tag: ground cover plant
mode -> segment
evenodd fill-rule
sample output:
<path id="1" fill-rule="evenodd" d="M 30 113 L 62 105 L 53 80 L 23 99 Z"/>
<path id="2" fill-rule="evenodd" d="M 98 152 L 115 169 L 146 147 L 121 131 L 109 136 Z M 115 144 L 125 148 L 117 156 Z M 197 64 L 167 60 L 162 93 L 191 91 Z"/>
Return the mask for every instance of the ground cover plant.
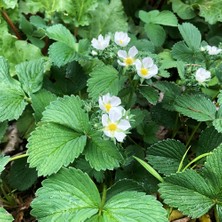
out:
<path id="1" fill-rule="evenodd" d="M 0 145 L 1 149 L 0 162 L 0 222 L 20 221 L 61 222 L 163 222 L 172 221 L 183 222 L 188 221 L 199 222 L 222 221 L 222 86 L 222 5 L 220 0 L 173 0 L 169 1 L 135 0 L 47 0 L 0 0 L 1 11 L 0 30 Z"/>

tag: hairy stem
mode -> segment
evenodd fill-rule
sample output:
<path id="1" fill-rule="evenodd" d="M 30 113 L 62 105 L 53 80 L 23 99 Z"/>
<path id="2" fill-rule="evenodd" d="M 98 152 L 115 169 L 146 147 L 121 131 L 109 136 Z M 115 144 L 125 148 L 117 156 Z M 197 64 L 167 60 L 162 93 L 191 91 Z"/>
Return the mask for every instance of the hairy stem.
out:
<path id="1" fill-rule="evenodd" d="M 106 199 L 107 189 L 106 185 L 104 183 L 102 194 L 102 198 L 100 207 L 99 212 L 99 216 L 103 215 L 102 214 L 103 208 L 105 204 Z"/>

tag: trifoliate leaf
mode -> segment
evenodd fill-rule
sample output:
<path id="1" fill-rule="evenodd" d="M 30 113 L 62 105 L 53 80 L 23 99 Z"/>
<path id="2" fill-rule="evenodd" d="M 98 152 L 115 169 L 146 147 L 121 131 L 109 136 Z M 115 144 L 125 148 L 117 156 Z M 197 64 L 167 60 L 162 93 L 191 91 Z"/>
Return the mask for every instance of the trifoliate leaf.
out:
<path id="1" fill-rule="evenodd" d="M 166 33 L 162 26 L 161 26 L 157 24 L 152 24 L 148 23 L 150 24 L 145 24 L 144 28 L 148 38 L 149 38 L 154 45 L 159 47 L 160 46 L 165 42 L 166 37 Z"/>
<path id="2" fill-rule="evenodd" d="M 186 151 L 185 145 L 180 142 L 176 140 L 171 139 L 167 139 L 159 142 L 155 144 L 148 148 L 147 153 L 147 157 L 148 163 L 149 163 L 157 170 L 161 173 L 168 175 L 172 173 L 176 173 L 179 167 L 179 165 Z M 187 157 L 184 162 L 185 166 L 188 162 Z"/>
<path id="3" fill-rule="evenodd" d="M 90 20 L 91 24 L 86 28 L 84 30 L 80 30 L 80 34 L 84 37 L 90 39 L 94 37 L 96 37 L 97 38 L 99 34 L 103 34 L 104 35 L 110 32 L 110 33 L 114 33 L 117 31 L 126 31 L 128 30 L 127 17 L 124 12 L 124 9 L 121 0 L 112 0 L 108 1 L 103 1 L 99 3 L 97 8 L 93 11 L 90 14 Z"/>
<path id="4" fill-rule="evenodd" d="M 5 122 L 0 122 L 0 143 L 2 139 L 6 132 L 8 125 L 7 121 L 3 121 Z"/>
<path id="5" fill-rule="evenodd" d="M 25 96 L 24 92 L 16 82 L 16 85 L 11 85 L 0 83 L 0 105 L 1 103 L 0 110 L 0 122 L 2 122 L 6 120 L 9 120 L 18 119 L 19 117 L 22 113 L 26 106 L 27 102 L 24 100 Z"/>
<path id="6" fill-rule="evenodd" d="M 52 61 L 55 65 L 59 67 L 63 66 L 72 61 L 77 59 L 77 55 L 76 51 L 72 48 L 68 46 L 63 43 L 59 42 L 56 42 L 51 45 L 50 44 L 49 51 L 49 56 Z"/>
<path id="7" fill-rule="evenodd" d="M 206 182 L 204 178 L 199 175 L 199 174 L 192 170 L 186 170 L 185 172 L 176 174 L 170 176 L 165 178 L 164 182 L 159 185 L 160 187 L 159 191 L 165 203 L 172 207 L 177 208 L 185 215 L 191 216 L 193 218 L 197 218 L 209 211 L 209 210 L 214 204 L 213 200 L 208 196 L 212 193 L 211 189 Z"/>
<path id="8" fill-rule="evenodd" d="M 114 169 L 115 167 L 119 167 L 120 163 L 123 159 L 121 154 L 117 149 L 117 148 L 112 141 L 106 140 L 103 139 L 100 134 L 95 133 L 91 135 L 90 134 L 90 139 L 88 141 L 85 152 L 85 157 L 91 166 L 93 168 L 98 171 L 103 170 L 109 169 L 110 170 Z"/>
<path id="9" fill-rule="evenodd" d="M 9 185 L 14 189 L 18 189 L 16 190 L 22 191 L 26 190 L 32 186 L 37 179 L 37 173 L 35 169 L 29 167 L 27 163 L 27 158 L 23 158 L 15 161 L 14 162 L 11 167 L 8 176 L 7 174 L 7 179 L 9 183 Z"/>
<path id="10" fill-rule="evenodd" d="M 168 26 L 177 26 L 178 23 L 177 18 L 174 14 L 173 12 L 166 10 L 161 11 L 161 12 L 157 10 L 153 10 L 148 12 L 142 10 L 140 11 L 139 12 L 139 18 L 144 22 L 150 24 L 156 24 Z"/>
<path id="11" fill-rule="evenodd" d="M 72 96 L 64 96 L 63 98 L 59 98 L 56 100 L 50 103 L 50 104 L 43 113 L 43 117 L 42 121 L 47 122 L 51 122 L 66 126 L 76 131 L 81 132 L 88 132 L 90 127 L 88 115 L 83 108 L 84 104 L 82 100 L 78 97 Z"/>
<path id="12" fill-rule="evenodd" d="M 10 214 L 2 207 L 0 207 L 0 221 L 5 222 L 10 222 L 14 221 L 14 219 L 11 214 Z"/>
<path id="13" fill-rule="evenodd" d="M 188 47 L 193 50 L 198 51 L 200 50 L 201 38 L 201 34 L 199 30 L 193 24 L 189 23 L 183 23 L 183 24 L 178 26 L 180 33 L 182 36 Z"/>
<path id="14" fill-rule="evenodd" d="M 199 139 L 200 140 L 198 140 L 196 152 L 197 152 L 197 156 L 211 151 L 215 148 L 222 144 L 222 133 L 220 133 L 212 126 L 207 128 L 200 134 Z"/>
<path id="15" fill-rule="evenodd" d="M 216 109 L 216 108 L 212 101 L 204 96 L 205 95 L 198 94 L 188 95 L 190 94 L 186 94 L 184 95 L 178 96 L 175 100 L 174 106 L 175 110 L 186 116 L 187 116 L 198 121 L 211 121 L 215 119 Z"/>
<path id="16" fill-rule="evenodd" d="M 8 163 L 10 161 L 10 157 L 8 156 L 7 156 L 0 155 L 0 174 L 5 168 L 5 167 Z"/>
<path id="17" fill-rule="evenodd" d="M 29 153 L 28 162 L 30 163 L 30 167 L 36 167 L 39 175 L 50 175 L 57 172 L 62 166 L 66 166 L 70 163 L 82 153 L 86 144 L 86 136 L 78 133 L 67 127 L 53 123 L 46 123 L 39 126 L 32 134 L 29 138 L 28 149 L 28 155 Z"/>
<path id="18" fill-rule="evenodd" d="M 31 205 L 33 209 L 30 213 L 34 216 L 41 222 L 56 221 L 69 221 L 82 222 L 91 217 L 97 213 L 101 202 L 99 193 L 96 186 L 93 182 L 88 175 L 79 170 L 72 168 L 67 169 L 62 169 L 56 174 L 43 181 L 42 186 L 37 192 L 37 198 L 33 201 Z"/>
<path id="19" fill-rule="evenodd" d="M 18 76 L 19 80 L 22 85 L 22 89 L 23 88 L 25 92 L 29 94 L 34 93 L 40 90 L 42 86 L 43 76 L 45 69 L 44 64 L 45 66 L 45 62 L 43 59 L 39 59 L 37 60 L 32 60 L 27 62 L 21 63 L 20 64 L 16 66 L 16 72 Z"/>
<path id="20" fill-rule="evenodd" d="M 159 98 L 159 94 L 157 90 L 156 91 L 153 87 L 147 86 L 143 86 L 139 88 L 140 95 L 141 93 L 147 100 L 147 101 L 153 105 L 155 105 L 157 102 Z"/>
<path id="21" fill-rule="evenodd" d="M 55 94 L 53 94 L 49 91 L 43 89 L 36 93 L 31 95 L 32 107 L 35 112 L 35 114 L 34 115 L 37 122 L 42 118 L 42 114 L 46 107 L 47 106 L 53 101 L 57 98 Z"/>
<path id="22" fill-rule="evenodd" d="M 88 83 L 88 88 L 89 96 L 94 100 L 98 100 L 99 96 L 103 95 L 109 92 L 109 93 L 113 95 L 117 95 L 122 86 L 122 82 L 119 77 L 118 74 L 117 70 L 110 66 L 103 66 L 93 70 L 94 71 L 90 73 L 91 78 L 89 78 Z"/>
<path id="23" fill-rule="evenodd" d="M 70 47 L 71 48 L 75 49 L 75 45 L 76 41 L 74 36 L 66 27 L 61 24 L 56 24 L 46 29 L 46 33 L 49 38 L 64 44 Z"/>
<path id="24" fill-rule="evenodd" d="M 151 196 L 145 195 L 145 193 L 133 191 L 127 191 L 116 194 L 112 197 L 105 203 L 104 208 L 103 217 L 105 222 L 115 222 L 113 221 L 124 222 L 128 221 L 131 222 L 141 222 L 145 221 L 154 222 L 167 222 L 166 210 L 162 207 L 160 202 L 155 199 L 155 197 Z"/>

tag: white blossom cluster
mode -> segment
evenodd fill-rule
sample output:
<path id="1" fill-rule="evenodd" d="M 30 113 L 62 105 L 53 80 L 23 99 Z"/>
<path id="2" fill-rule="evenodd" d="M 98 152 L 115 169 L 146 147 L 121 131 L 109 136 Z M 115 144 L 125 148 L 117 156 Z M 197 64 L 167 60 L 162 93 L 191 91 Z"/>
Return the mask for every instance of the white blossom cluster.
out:
<path id="1" fill-rule="evenodd" d="M 136 59 L 136 55 L 138 54 L 138 49 L 134 46 L 132 46 L 128 51 L 124 50 L 119 50 L 117 53 L 119 59 L 117 61 L 120 66 L 127 67 L 134 65 L 137 73 L 142 79 L 149 79 L 158 74 L 158 68 L 151 57 L 146 57 L 141 60 L 140 59 Z M 110 43 L 110 39 L 111 39 L 109 35 L 107 35 L 104 37 L 100 34 L 97 39 L 93 38 L 91 42 L 93 47 L 97 50 L 103 50 L 108 47 Z M 130 39 L 127 33 L 123 32 L 116 32 L 114 35 L 114 42 L 119 46 L 123 47 L 127 46 L 130 41 Z M 96 56 L 96 52 L 91 52 Z"/>
<path id="2" fill-rule="evenodd" d="M 200 84 L 202 84 L 211 78 L 211 72 L 203 68 L 199 68 L 199 70 L 198 68 L 195 74 L 195 77 L 196 81 Z"/>
<path id="3" fill-rule="evenodd" d="M 217 54 L 221 53 L 222 49 L 215 47 L 217 46 L 212 46 L 208 45 L 204 47 L 201 47 L 201 51 L 208 51 L 206 52 L 210 55 L 219 55 Z"/>
<path id="4" fill-rule="evenodd" d="M 131 126 L 129 120 L 129 118 L 125 109 L 121 106 L 121 102 L 120 98 L 116 96 L 111 96 L 108 92 L 107 94 L 100 97 L 99 98 L 99 106 L 103 113 L 102 115 L 102 119 L 103 131 L 106 136 L 115 139 L 119 142 L 123 142 L 123 141 L 126 136 L 127 131 Z"/>

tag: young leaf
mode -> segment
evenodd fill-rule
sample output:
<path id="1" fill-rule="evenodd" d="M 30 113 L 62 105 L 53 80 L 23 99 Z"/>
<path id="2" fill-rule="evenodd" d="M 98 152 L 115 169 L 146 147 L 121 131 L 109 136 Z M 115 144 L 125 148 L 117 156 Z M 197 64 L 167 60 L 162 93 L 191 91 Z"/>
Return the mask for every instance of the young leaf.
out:
<path id="1" fill-rule="evenodd" d="M 183 24 L 178 26 L 180 32 L 184 40 L 189 48 L 195 51 L 199 51 L 200 49 L 201 38 L 201 34 L 199 30 L 193 25 L 190 23 L 183 23 Z"/>
<path id="2" fill-rule="evenodd" d="M 175 110 L 186 116 L 187 116 L 198 121 L 211 121 L 215 119 L 216 109 L 216 108 L 212 101 L 204 96 L 205 95 L 198 94 L 188 95 L 190 94 L 186 94 L 184 95 L 179 96 L 175 99 L 175 103 L 174 106 Z"/>
<path id="3" fill-rule="evenodd" d="M 147 101 L 153 105 L 154 105 L 158 102 L 159 96 L 159 95 L 158 91 L 153 88 L 154 87 L 147 86 L 143 87 L 143 86 L 139 88 L 139 91 L 141 95 L 147 99 Z"/>
<path id="4" fill-rule="evenodd" d="M 69 128 L 65 127 L 65 126 L 54 123 L 46 123 L 41 125 L 33 132 L 31 136 L 28 140 L 28 155 L 29 153 L 28 162 L 30 163 L 30 167 L 36 167 L 39 175 L 50 175 L 57 172 L 62 166 L 69 166 L 67 165 L 75 160 L 83 151 L 86 144 L 86 136 L 78 133 Z"/>
<path id="5" fill-rule="evenodd" d="M 10 160 L 10 157 L 8 156 L 3 156 L 1 153 L 0 158 L 0 173 L 4 170 L 6 165 L 7 165 Z"/>
<path id="6" fill-rule="evenodd" d="M 61 24 L 56 24 L 46 29 L 46 33 L 49 38 L 64 44 L 70 47 L 71 48 L 75 49 L 76 43 L 75 45 L 76 41 L 74 35 L 72 34 L 71 33 L 66 27 Z"/>
<path id="7" fill-rule="evenodd" d="M 70 128 L 76 131 L 81 132 L 88 132 L 90 127 L 88 115 L 83 108 L 84 104 L 82 100 L 78 97 L 72 96 L 64 96 L 63 98 L 59 98 L 56 100 L 50 103 L 50 104 L 43 113 L 43 117 L 42 121 L 56 123 Z"/>
<path id="8" fill-rule="evenodd" d="M 10 222 L 14 221 L 14 219 L 11 214 L 10 214 L 2 207 L 0 207 L 0 221 L 5 222 Z"/>
<path id="9" fill-rule="evenodd" d="M 85 221 L 97 213 L 101 202 L 99 193 L 95 185 L 88 175 L 79 170 L 72 168 L 67 169 L 62 169 L 56 174 L 43 181 L 43 187 L 37 191 L 37 198 L 33 201 L 31 205 L 33 209 L 30 213 L 34 216 L 41 222 L 56 221 L 70 221 L 81 222 Z"/>
<path id="10" fill-rule="evenodd" d="M 32 107 L 35 112 L 34 117 L 37 122 L 41 120 L 43 111 L 44 111 L 47 106 L 53 101 L 57 98 L 55 94 L 53 94 L 49 91 L 43 89 L 34 94 L 31 94 Z"/>
<path id="11" fill-rule="evenodd" d="M 0 122 L 2 122 L 6 120 L 9 120 L 18 119 L 20 115 L 21 115 L 27 104 L 27 103 L 25 100 L 25 95 L 23 91 L 16 81 L 16 84 L 11 85 L 0 83 Z"/>
<path id="12" fill-rule="evenodd" d="M 119 77 L 118 74 L 117 70 L 110 66 L 103 66 L 98 68 L 97 68 L 90 73 L 91 77 L 88 81 L 88 88 L 89 96 L 94 100 L 98 100 L 99 96 L 100 96 L 109 92 L 109 93 L 116 96 L 121 88 L 122 82 Z"/>
<path id="13" fill-rule="evenodd" d="M 14 189 L 16 189 L 20 191 L 24 191 L 31 187 L 35 182 L 37 179 L 37 173 L 35 169 L 29 167 L 27 163 L 27 158 L 23 158 L 15 161 L 14 162 L 11 167 L 8 176 L 7 174 L 7 179 L 9 183 L 10 186 Z"/>
<path id="14" fill-rule="evenodd" d="M 33 60 L 26 62 L 20 63 L 20 64 L 16 66 L 16 72 L 18 76 L 20 82 L 25 92 L 29 94 L 34 93 L 40 90 L 42 86 L 43 77 L 45 61 L 42 58 L 37 60 Z"/>
<path id="15" fill-rule="evenodd" d="M 95 133 L 89 136 L 91 137 L 88 141 L 85 151 L 85 157 L 91 166 L 93 168 L 98 171 L 103 170 L 109 169 L 110 170 L 114 169 L 115 167 L 119 167 L 120 163 L 123 159 L 120 152 L 117 149 L 117 148 L 112 141 L 106 140 L 103 139 L 100 134 Z"/>
<path id="16" fill-rule="evenodd" d="M 187 170 L 182 173 L 178 173 L 165 178 L 164 182 L 159 185 L 160 187 L 159 191 L 165 203 L 172 207 L 178 208 L 185 215 L 191 216 L 193 218 L 197 218 L 201 216 L 207 212 L 214 205 L 214 201 L 208 196 L 212 193 L 211 189 L 206 182 L 204 178 L 199 175 L 199 174 L 192 170 Z"/>
<path id="17" fill-rule="evenodd" d="M 148 163 L 150 163 L 157 171 L 166 175 L 177 172 L 180 163 L 186 150 L 185 145 L 180 142 L 176 140 L 171 139 L 167 139 L 154 144 L 147 151 L 147 157 Z M 186 159 L 184 164 L 188 164 L 188 160 Z"/>
<path id="18" fill-rule="evenodd" d="M 117 194 L 110 198 L 105 204 L 104 208 L 103 217 L 104 221 L 115 222 L 113 221 L 124 222 L 128 221 L 131 222 L 136 222 L 136 221 L 140 222 L 144 221 L 155 222 L 167 222 L 166 209 L 162 208 L 161 203 L 156 200 L 155 197 L 151 196 L 145 195 L 145 193 L 133 191 L 126 191 Z"/>

